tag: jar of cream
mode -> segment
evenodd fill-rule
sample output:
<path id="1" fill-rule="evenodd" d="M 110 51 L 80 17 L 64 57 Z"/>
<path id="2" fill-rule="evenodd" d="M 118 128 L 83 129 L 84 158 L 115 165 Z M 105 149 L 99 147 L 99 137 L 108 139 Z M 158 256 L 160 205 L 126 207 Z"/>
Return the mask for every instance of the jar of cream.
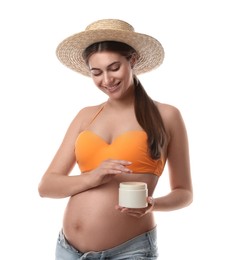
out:
<path id="1" fill-rule="evenodd" d="M 147 199 L 148 193 L 147 184 L 143 182 L 121 182 L 119 186 L 119 206 L 123 207 L 132 208 L 143 208 L 147 207 Z"/>

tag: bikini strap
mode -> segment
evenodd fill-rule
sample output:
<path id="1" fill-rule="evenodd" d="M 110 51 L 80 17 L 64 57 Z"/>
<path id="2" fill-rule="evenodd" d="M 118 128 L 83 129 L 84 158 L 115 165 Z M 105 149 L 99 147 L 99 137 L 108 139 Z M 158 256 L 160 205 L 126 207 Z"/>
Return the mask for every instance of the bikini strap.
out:
<path id="1" fill-rule="evenodd" d="M 90 126 L 101 112 L 103 109 L 105 105 L 105 102 L 103 105 L 102 104 L 100 108 L 93 117 L 88 125 L 89 126 Z"/>

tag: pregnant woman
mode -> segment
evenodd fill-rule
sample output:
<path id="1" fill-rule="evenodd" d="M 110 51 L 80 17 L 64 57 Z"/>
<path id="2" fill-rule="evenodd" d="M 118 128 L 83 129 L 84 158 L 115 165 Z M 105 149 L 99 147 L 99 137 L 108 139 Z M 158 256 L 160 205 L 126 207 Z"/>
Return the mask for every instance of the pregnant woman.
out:
<path id="1" fill-rule="evenodd" d="M 106 95 L 106 101 L 98 105 L 85 107 L 79 111 L 71 123 L 58 150 L 43 176 L 39 185 L 39 193 L 41 197 L 58 198 L 69 197 L 63 220 L 63 225 L 58 236 L 56 250 L 56 260 L 99 259 L 158 259 L 158 254 L 156 232 L 155 212 L 176 210 L 188 206 L 192 201 L 192 190 L 187 133 L 180 111 L 174 106 L 161 103 L 149 97 L 137 76 L 155 69 L 162 63 L 164 56 L 163 48 L 159 41 L 152 37 L 144 34 L 135 32 L 132 26 L 125 21 L 114 19 L 103 19 L 92 23 L 83 31 L 68 37 L 57 46 L 57 55 L 60 61 L 69 68 L 85 76 L 91 77 L 95 86 Z M 148 188 L 147 207 L 137 209 L 118 206 L 118 197 L 119 183 L 128 181 L 145 182 Z M 171 191 L 163 197 L 156 197 L 154 192 L 159 178 L 162 174 L 164 167 L 168 167 Z M 75 175 L 71 174 L 73 167 L 77 163 L 80 169 L 80 174 Z M 78 88 L 83 91 L 83 85 Z"/>

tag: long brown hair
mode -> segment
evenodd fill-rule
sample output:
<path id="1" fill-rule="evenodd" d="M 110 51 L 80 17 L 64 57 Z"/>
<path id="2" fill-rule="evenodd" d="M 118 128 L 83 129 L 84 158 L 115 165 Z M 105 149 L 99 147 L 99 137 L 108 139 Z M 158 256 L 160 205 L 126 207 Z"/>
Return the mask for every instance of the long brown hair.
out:
<path id="1" fill-rule="evenodd" d="M 163 121 L 160 114 L 158 109 L 154 102 L 149 96 L 146 92 L 141 83 L 136 76 L 134 76 L 135 98 L 134 107 L 137 120 L 140 125 L 144 130 L 147 134 L 148 138 L 148 147 L 150 155 L 153 159 L 159 159 L 161 156 L 161 148 L 164 146 L 166 138 L 166 133 Z M 96 52 L 109 51 L 118 53 L 125 57 L 129 60 L 133 55 L 137 55 L 136 51 L 130 46 L 122 42 L 108 41 L 101 42 L 95 43 L 86 48 L 82 55 L 86 62 L 88 64 L 89 57 Z"/>

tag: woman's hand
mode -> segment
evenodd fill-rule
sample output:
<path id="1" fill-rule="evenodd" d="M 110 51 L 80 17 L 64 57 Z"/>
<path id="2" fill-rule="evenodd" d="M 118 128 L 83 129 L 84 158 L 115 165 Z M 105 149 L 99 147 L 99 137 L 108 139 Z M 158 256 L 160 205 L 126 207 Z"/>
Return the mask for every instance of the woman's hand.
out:
<path id="1" fill-rule="evenodd" d="M 103 161 L 97 168 L 89 172 L 94 178 L 95 176 L 95 187 L 109 182 L 110 181 L 114 178 L 115 175 L 125 173 L 129 173 L 133 172 L 131 170 L 126 167 L 132 164 L 131 163 L 131 162 L 123 160 L 117 160 L 109 159 L 104 161 Z"/>
<path id="2" fill-rule="evenodd" d="M 151 213 L 154 209 L 154 198 L 150 197 L 147 197 L 148 206 L 145 208 L 140 208 L 138 209 L 134 208 L 130 208 L 122 207 L 118 205 L 117 205 L 114 207 L 122 213 L 133 217 L 140 218 L 146 215 L 147 214 Z"/>

